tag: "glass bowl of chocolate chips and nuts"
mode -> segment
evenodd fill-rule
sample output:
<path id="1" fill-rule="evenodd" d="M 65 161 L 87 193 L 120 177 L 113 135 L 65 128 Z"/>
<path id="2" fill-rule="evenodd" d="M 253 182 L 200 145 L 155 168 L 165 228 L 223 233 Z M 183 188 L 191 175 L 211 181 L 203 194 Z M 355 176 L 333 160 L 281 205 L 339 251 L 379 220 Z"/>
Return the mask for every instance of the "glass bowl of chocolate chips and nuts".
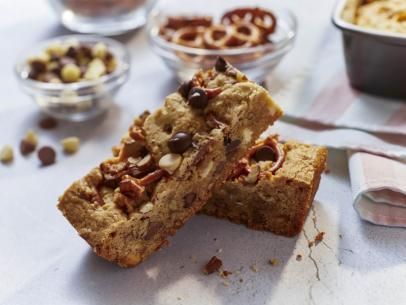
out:
<path id="1" fill-rule="evenodd" d="M 208 0 L 198 2 L 186 0 L 159 0 L 148 17 L 147 28 L 150 43 L 155 52 L 162 58 L 164 62 L 176 75 L 180 82 L 189 79 L 197 69 L 206 69 L 214 64 L 217 57 L 222 57 L 255 81 L 262 82 L 269 73 L 293 47 L 297 28 L 297 22 L 295 17 L 289 10 L 278 7 L 266 0 L 251 1 L 247 7 L 247 1 L 241 0 L 224 1 Z"/>
<path id="2" fill-rule="evenodd" d="M 42 111 L 56 118 L 74 121 L 83 121 L 96 116 L 106 111 L 113 102 L 113 97 L 128 78 L 130 66 L 130 57 L 125 47 L 117 41 L 108 38 L 86 35 L 70 35 L 55 38 L 41 43 L 22 55 L 15 66 L 15 71 L 20 84 L 25 93 L 31 96 L 40 107 Z"/>

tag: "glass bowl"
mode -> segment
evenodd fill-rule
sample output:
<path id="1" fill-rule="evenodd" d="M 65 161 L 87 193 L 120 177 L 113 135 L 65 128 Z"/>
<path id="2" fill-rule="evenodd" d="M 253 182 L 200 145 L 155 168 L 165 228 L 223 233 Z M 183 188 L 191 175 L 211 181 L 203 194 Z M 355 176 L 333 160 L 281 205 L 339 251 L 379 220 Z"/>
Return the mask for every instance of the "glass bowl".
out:
<path id="1" fill-rule="evenodd" d="M 106 111 L 113 102 L 113 97 L 128 78 L 130 69 L 130 58 L 127 49 L 120 43 L 114 40 L 97 36 L 83 35 L 68 35 L 54 38 L 40 43 L 26 52 L 22 53 L 17 62 L 15 68 L 15 72 L 20 85 L 24 92 L 31 96 L 38 105 L 42 111 L 56 118 L 74 121 L 83 121 L 94 117 Z M 51 43 L 67 41 L 73 40 L 91 45 L 101 42 L 105 44 L 109 50 L 117 60 L 117 68 L 111 73 L 103 76 L 95 80 L 90 80 L 71 83 L 51 83 L 38 81 L 28 78 L 29 70 L 27 59 L 37 55 L 44 51 Z"/>
<path id="2" fill-rule="evenodd" d="M 88 34 L 113 35 L 117 35 L 140 27 L 145 24 L 147 12 L 152 5 L 154 0 L 65 0 L 49 0 L 52 7 L 59 17 L 63 25 L 71 31 Z"/>
<path id="3" fill-rule="evenodd" d="M 206 69 L 212 67 L 217 57 L 221 56 L 237 68 L 242 71 L 251 79 L 261 83 L 265 78 L 278 64 L 282 59 L 293 47 L 297 29 L 297 19 L 289 10 L 271 3 L 267 0 L 256 0 L 248 2 L 243 0 L 226 1 L 208 0 L 199 2 L 187 0 L 158 0 L 147 18 L 147 29 L 149 41 L 155 53 L 161 57 L 166 65 L 172 70 L 180 81 L 188 80 L 199 69 Z M 217 21 L 224 12 L 240 7 L 258 7 L 270 10 L 274 13 L 277 19 L 277 30 L 271 35 L 272 43 L 256 46 L 217 50 L 187 47 L 167 41 L 159 35 L 159 28 L 169 16 L 211 16 Z"/>

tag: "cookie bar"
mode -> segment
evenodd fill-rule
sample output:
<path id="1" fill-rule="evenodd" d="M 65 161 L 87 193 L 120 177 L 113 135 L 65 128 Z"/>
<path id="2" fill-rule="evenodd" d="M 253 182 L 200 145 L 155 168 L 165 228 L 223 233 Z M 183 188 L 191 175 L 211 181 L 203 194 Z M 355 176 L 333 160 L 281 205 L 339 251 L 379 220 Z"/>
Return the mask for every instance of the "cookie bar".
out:
<path id="1" fill-rule="evenodd" d="M 268 137 L 267 139 L 258 141 L 249 152 L 238 164 L 223 186 L 214 190 L 211 198 L 202 210 L 203 213 L 221 218 L 226 218 L 235 223 L 244 224 L 248 227 L 259 230 L 267 230 L 281 235 L 292 236 L 298 234 L 301 230 L 319 185 L 321 174 L 324 169 L 327 156 L 327 148 L 301 144 L 296 142 L 278 143 L 276 137 Z"/>
<path id="2" fill-rule="evenodd" d="M 99 256 L 125 267 L 135 266 L 167 242 L 168 236 L 172 235 L 193 215 L 204 205 L 211 193 L 212 188 L 226 179 L 238 161 L 254 143 L 260 134 L 283 113 L 264 88 L 250 81 L 240 72 L 220 58 L 213 69 L 197 73 L 192 80 L 181 85 L 178 91 L 168 96 L 163 106 L 152 114 L 145 113 L 135 121 L 121 145 L 116 151 L 117 156 L 103 162 L 84 177 L 70 186 L 60 198 L 58 207 L 69 221 Z"/>

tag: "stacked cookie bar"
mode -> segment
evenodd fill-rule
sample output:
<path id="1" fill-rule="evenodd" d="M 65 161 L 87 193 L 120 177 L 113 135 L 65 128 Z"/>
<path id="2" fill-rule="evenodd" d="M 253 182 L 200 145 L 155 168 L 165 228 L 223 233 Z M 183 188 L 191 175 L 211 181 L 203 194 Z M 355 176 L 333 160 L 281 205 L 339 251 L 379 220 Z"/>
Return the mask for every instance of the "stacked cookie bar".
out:
<path id="1" fill-rule="evenodd" d="M 241 73 L 220 59 L 214 68 L 204 72 L 198 72 L 191 81 L 184 83 L 177 92 L 168 96 L 163 106 L 152 114 L 146 114 L 136 121 L 117 156 L 102 163 L 83 178 L 72 184 L 60 198 L 58 206 L 65 216 L 78 232 L 91 246 L 96 254 L 125 267 L 135 266 L 167 242 L 167 237 L 173 234 L 206 203 L 214 187 L 220 184 L 229 176 L 235 165 L 244 155 L 263 131 L 283 113 L 264 88 L 250 81 Z"/>
<path id="2" fill-rule="evenodd" d="M 327 149 L 323 147 L 312 146 L 295 142 L 279 143 L 276 137 L 269 137 L 263 140 L 258 140 L 243 159 L 241 159 L 233 172 L 222 186 L 215 189 L 211 198 L 201 211 L 205 214 L 228 219 L 233 222 L 244 224 L 248 227 L 253 229 L 270 231 L 276 234 L 288 236 L 294 236 L 300 232 L 312 203 L 320 182 L 321 174 L 324 170 L 327 156 Z"/>
<path id="3" fill-rule="evenodd" d="M 84 177 L 71 185 L 60 198 L 58 207 L 78 232 L 90 245 L 96 254 L 125 267 L 134 266 L 141 262 L 167 242 L 167 238 L 172 235 L 191 217 L 208 204 L 202 211 L 208 214 L 226 218 L 252 227 L 289 235 L 296 233 L 303 222 L 316 190 L 325 159 L 325 150 L 293 144 L 275 144 L 276 139 L 267 139 L 265 146 L 255 140 L 283 113 L 264 88 L 251 82 L 241 73 L 220 58 L 213 69 L 196 73 L 192 80 L 181 85 L 178 91 L 167 97 L 163 106 L 152 114 L 146 112 L 134 121 L 128 133 L 114 150 L 116 156 L 103 162 Z M 260 213 L 252 212 L 259 205 L 250 203 L 254 197 L 244 195 L 247 181 L 252 191 L 257 187 L 268 200 L 263 200 Z M 246 208 L 238 210 L 228 203 L 231 199 L 224 193 L 231 183 L 236 183 L 240 194 L 239 201 Z M 284 203 L 279 204 L 289 211 L 290 204 L 295 211 L 280 215 L 274 211 L 273 186 L 278 181 L 278 198 L 284 197 Z M 306 164 L 308 175 L 303 179 L 292 171 L 301 172 L 304 166 L 292 166 L 295 161 L 298 165 L 307 158 L 295 159 L 297 154 L 303 156 L 309 152 L 309 160 Z M 273 224 L 273 219 L 279 218 L 278 225 Z M 269 178 L 274 174 L 279 178 Z M 294 212 L 303 216 L 293 216 Z M 266 183 L 272 187 L 265 188 Z"/>

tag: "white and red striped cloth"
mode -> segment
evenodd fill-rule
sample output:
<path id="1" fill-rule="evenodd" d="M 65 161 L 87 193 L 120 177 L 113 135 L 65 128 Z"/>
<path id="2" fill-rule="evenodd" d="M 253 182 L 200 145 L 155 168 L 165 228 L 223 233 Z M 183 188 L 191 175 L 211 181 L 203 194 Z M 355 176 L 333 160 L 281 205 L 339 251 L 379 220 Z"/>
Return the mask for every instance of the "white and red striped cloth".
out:
<path id="1" fill-rule="evenodd" d="M 276 80 L 274 76 L 269 79 L 268 86 L 285 111 L 285 120 L 276 124 L 272 131 L 281 134 L 281 139 L 295 139 L 314 144 L 349 150 L 349 168 L 355 208 L 362 219 L 381 225 L 406 227 L 406 100 L 389 99 L 362 93 L 351 88 L 346 75 L 342 48 L 338 31 L 331 28 L 322 42 L 320 52 L 311 60 L 298 57 L 291 68 L 298 67 L 294 73 L 282 75 Z"/>
<path id="2" fill-rule="evenodd" d="M 350 169 L 351 185 L 354 197 L 354 206 L 361 218 L 377 224 L 392 226 L 398 226 L 405 227 L 406 223 L 406 166 L 404 163 L 391 159 L 383 157 L 377 157 L 368 153 L 356 152 L 349 153 L 349 165 Z"/>

